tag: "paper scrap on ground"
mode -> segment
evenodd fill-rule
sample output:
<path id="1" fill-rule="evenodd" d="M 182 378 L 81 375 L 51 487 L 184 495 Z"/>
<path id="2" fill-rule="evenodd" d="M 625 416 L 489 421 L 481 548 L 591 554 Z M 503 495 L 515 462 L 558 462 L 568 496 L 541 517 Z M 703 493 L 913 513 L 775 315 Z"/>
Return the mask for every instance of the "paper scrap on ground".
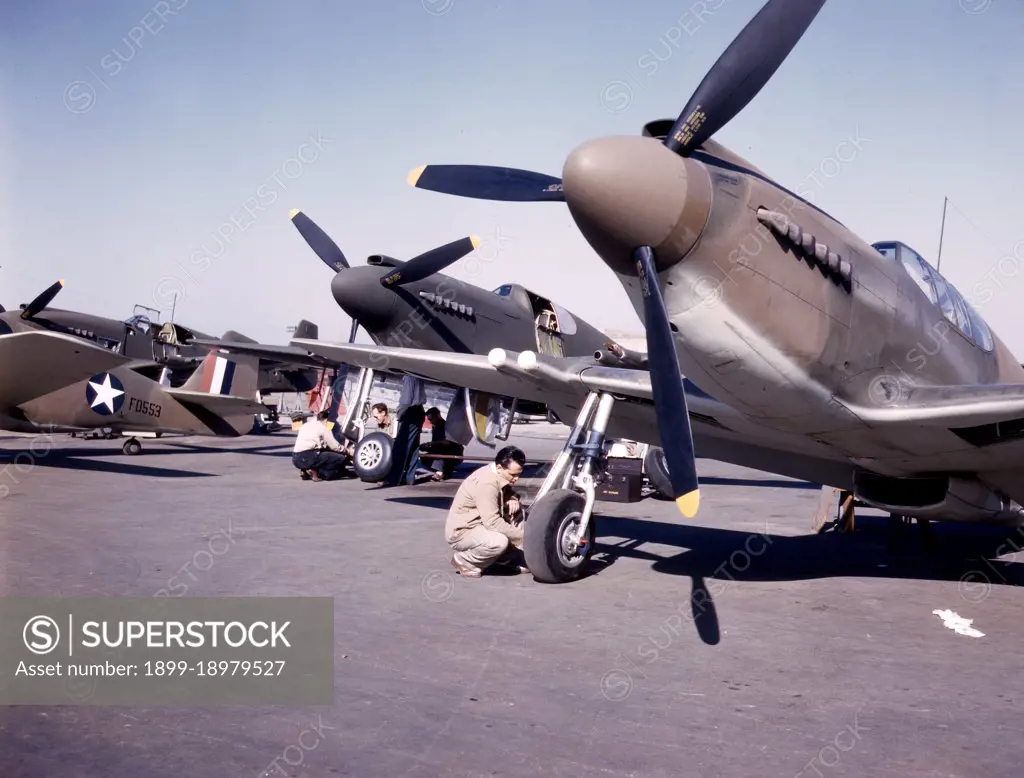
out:
<path id="1" fill-rule="evenodd" d="M 950 610 L 941 610 L 937 609 L 932 612 L 943 619 L 944 624 L 947 628 L 951 629 L 959 634 L 974 637 L 983 637 L 985 634 L 972 627 L 973 620 L 963 618 L 956 613 Z"/>

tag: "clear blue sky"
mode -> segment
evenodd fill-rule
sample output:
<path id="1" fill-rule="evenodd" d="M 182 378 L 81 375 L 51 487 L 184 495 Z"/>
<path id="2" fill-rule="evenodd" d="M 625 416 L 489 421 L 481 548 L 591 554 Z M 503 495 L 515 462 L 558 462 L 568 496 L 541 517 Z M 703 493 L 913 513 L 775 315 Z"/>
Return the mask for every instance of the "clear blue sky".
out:
<path id="1" fill-rule="evenodd" d="M 113 0 L 97 3 L 11 1 L 2 7 L 4 111 L 0 117 L 2 259 L 0 303 L 13 308 L 61 277 L 67 285 L 55 304 L 124 318 L 135 304 L 169 303 L 172 289 L 181 291 L 176 319 L 216 335 L 231 327 L 267 342 L 286 342 L 285 328 L 303 316 L 320 323 L 323 338 L 346 338 L 348 323 L 329 295 L 330 271 L 314 257 L 286 217 L 290 208 L 302 208 L 335 238 L 354 264 L 377 252 L 405 258 L 472 232 L 484 237 L 483 263 L 456 266 L 451 273 L 489 288 L 514 280 L 549 295 L 598 327 L 639 330 L 639 323 L 615 279 L 578 234 L 564 204 L 503 204 L 465 200 L 412 189 L 404 181 L 410 169 L 428 162 L 505 164 L 559 175 L 565 157 L 580 141 L 605 134 L 637 134 L 646 120 L 675 117 L 712 63 L 761 5 L 760 0 L 704 0 L 711 13 L 698 20 L 699 2 L 556 0 L 343 0 L 287 3 L 216 0 Z M 831 0 L 767 88 L 716 138 L 792 189 L 801 186 L 819 204 L 868 240 L 903 239 L 935 263 L 944 195 L 951 199 L 941 268 L 965 294 L 1024 238 L 1024 171 L 1021 160 L 1024 6 L 1014 0 Z M 1019 356 L 1024 358 L 1024 328 L 1019 328 L 1024 266 L 1004 265 L 1000 289 L 981 311 Z M 853 160 L 809 178 L 846 138 L 867 138 Z M 239 221 L 222 254 L 214 235 L 233 216 Z M 210 262 L 191 263 L 202 248 L 221 254 Z"/>

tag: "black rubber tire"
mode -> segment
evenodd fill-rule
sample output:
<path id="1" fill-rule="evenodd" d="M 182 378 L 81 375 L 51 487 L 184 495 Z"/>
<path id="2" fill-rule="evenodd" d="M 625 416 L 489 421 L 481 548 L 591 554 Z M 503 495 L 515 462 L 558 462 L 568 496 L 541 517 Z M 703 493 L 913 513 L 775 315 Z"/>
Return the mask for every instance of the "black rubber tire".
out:
<path id="1" fill-rule="evenodd" d="M 142 445 L 138 440 L 130 439 L 123 444 L 123 452 L 125 455 L 134 456 L 138 455 L 142 453 Z"/>
<path id="2" fill-rule="evenodd" d="M 393 439 L 384 432 L 372 432 L 363 437 L 356 445 L 352 462 L 355 473 L 362 481 L 374 483 L 384 480 L 390 471 L 392 466 Z"/>
<path id="3" fill-rule="evenodd" d="M 536 580 L 546 583 L 565 583 L 578 578 L 592 552 L 595 534 L 595 516 L 591 516 L 588 526 L 584 553 L 570 561 L 565 558 L 560 547 L 561 538 L 569 522 L 578 522 L 585 503 L 584 496 L 567 488 L 548 492 L 530 508 L 525 525 L 523 552 L 527 566 Z"/>
<path id="4" fill-rule="evenodd" d="M 644 459 L 644 470 L 650 483 L 655 488 L 655 497 L 665 500 L 673 500 L 671 481 L 663 450 L 659 447 L 650 446 Z"/>

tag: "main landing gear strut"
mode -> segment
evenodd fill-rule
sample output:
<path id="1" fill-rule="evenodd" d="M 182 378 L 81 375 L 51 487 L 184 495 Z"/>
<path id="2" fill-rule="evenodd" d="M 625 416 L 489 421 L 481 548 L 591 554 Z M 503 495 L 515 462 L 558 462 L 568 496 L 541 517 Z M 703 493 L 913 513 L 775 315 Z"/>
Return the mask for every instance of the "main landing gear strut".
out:
<path id="1" fill-rule="evenodd" d="M 525 526 L 523 548 L 526 563 L 537 580 L 549 583 L 562 583 L 577 579 L 592 551 L 595 534 L 592 514 L 596 496 L 596 485 L 604 474 L 605 462 L 603 447 L 607 425 L 615 399 L 611 394 L 592 392 L 588 396 L 563 447 L 539 491 L 529 512 Z"/>

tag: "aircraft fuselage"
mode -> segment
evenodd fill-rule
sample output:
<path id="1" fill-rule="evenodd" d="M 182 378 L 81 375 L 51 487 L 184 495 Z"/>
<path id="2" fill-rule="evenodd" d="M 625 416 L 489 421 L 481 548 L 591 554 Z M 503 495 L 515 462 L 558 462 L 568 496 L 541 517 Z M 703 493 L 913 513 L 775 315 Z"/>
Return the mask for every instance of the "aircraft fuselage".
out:
<path id="1" fill-rule="evenodd" d="M 616 274 L 641 318 L 645 309 L 631 251 L 640 244 L 653 246 L 682 372 L 702 390 L 757 424 L 829 446 L 837 457 L 891 475 L 915 473 L 915 460 L 930 446 L 952 453 L 966 445 L 946 429 L 889 435 L 869 428 L 857 409 L 896 405 L 915 386 L 1024 383 L 1024 369 L 975 312 L 955 301 L 958 294 L 931 270 L 948 297 L 933 304 L 897 258 L 880 252 L 818 208 L 785 189 L 713 140 L 689 158 L 679 157 L 654 138 L 618 137 L 586 142 L 567 159 L 564 172 L 566 200 L 585 237 Z M 962 318 L 966 334 L 956 325 Z"/>

